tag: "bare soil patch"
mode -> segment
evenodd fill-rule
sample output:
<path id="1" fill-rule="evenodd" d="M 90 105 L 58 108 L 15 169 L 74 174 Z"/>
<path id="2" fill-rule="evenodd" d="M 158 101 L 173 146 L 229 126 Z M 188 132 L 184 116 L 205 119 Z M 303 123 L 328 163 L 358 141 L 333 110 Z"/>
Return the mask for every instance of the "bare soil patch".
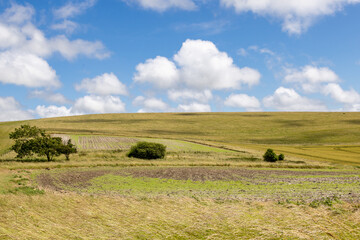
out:
<path id="1" fill-rule="evenodd" d="M 38 184 L 42 187 L 57 190 L 63 190 L 62 186 L 68 186 L 78 188 L 83 188 L 89 186 L 89 181 L 94 178 L 107 174 L 111 172 L 110 170 L 96 170 L 92 171 L 70 171 L 58 173 L 44 173 L 40 174 L 37 178 Z"/>
<path id="2" fill-rule="evenodd" d="M 101 170 L 69 171 L 57 173 L 43 173 L 38 176 L 38 183 L 43 187 L 52 188 L 56 190 L 60 190 L 62 185 L 81 188 L 89 186 L 89 181 L 94 178 L 107 174 L 111 174 L 125 176 L 131 176 L 137 178 L 155 178 L 181 180 L 204 181 L 248 181 L 252 183 L 272 183 L 285 182 L 290 184 L 299 183 L 304 181 L 317 183 L 328 182 L 347 183 L 356 182 L 360 182 L 360 173 L 349 171 L 342 172 L 320 171 L 301 171 L 279 170 L 266 170 L 252 169 L 230 168 L 204 167 L 159 167 L 155 168 L 143 167 L 130 168 Z"/>

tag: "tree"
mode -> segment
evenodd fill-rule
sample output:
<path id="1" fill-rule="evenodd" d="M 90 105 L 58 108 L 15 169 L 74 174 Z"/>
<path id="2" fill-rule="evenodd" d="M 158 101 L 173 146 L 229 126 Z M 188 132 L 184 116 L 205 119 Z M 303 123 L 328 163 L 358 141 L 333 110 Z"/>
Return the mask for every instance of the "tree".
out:
<path id="1" fill-rule="evenodd" d="M 60 137 L 52 137 L 48 134 L 45 133 L 45 130 L 40 129 L 35 126 L 32 127 L 28 125 L 23 125 L 19 128 L 17 128 L 12 132 L 9 135 L 10 138 L 15 140 L 15 144 L 10 148 L 17 153 L 17 158 L 22 158 L 26 156 L 31 156 L 35 153 L 39 156 L 46 156 L 48 161 L 52 161 L 55 156 L 59 156 L 60 154 L 64 154 L 69 161 L 69 155 L 76 152 L 76 146 L 72 144 L 70 140 L 65 145 Z"/>
<path id="2" fill-rule="evenodd" d="M 62 140 L 60 137 L 51 137 L 50 135 L 46 135 L 46 136 L 39 138 L 34 139 L 34 143 L 32 151 L 40 156 L 46 156 L 48 161 L 52 161 L 55 156 L 58 156 L 62 153 L 59 151 L 63 145 Z"/>
<path id="3" fill-rule="evenodd" d="M 263 156 L 264 161 L 271 162 L 276 162 L 278 159 L 277 155 L 274 153 L 273 149 L 267 149 L 267 150 Z"/>
<path id="4" fill-rule="evenodd" d="M 67 144 L 62 144 L 59 150 L 61 154 L 64 154 L 66 158 L 66 160 L 70 160 L 70 154 L 77 153 L 77 149 L 75 145 L 73 144 L 72 143 L 70 138 L 67 142 Z"/>
<path id="5" fill-rule="evenodd" d="M 278 159 L 279 161 L 283 161 L 285 158 L 284 154 L 279 154 Z"/>
<path id="6" fill-rule="evenodd" d="M 45 137 L 45 131 L 40 129 L 35 126 L 32 127 L 28 125 L 23 125 L 19 128 L 16 128 L 14 131 L 9 134 L 10 139 L 11 139 L 15 140 L 15 144 L 11 147 L 11 150 L 14 150 L 17 154 L 17 158 L 22 158 L 26 156 L 30 156 L 34 153 L 33 152 L 35 141 L 35 139 L 43 137 Z"/>

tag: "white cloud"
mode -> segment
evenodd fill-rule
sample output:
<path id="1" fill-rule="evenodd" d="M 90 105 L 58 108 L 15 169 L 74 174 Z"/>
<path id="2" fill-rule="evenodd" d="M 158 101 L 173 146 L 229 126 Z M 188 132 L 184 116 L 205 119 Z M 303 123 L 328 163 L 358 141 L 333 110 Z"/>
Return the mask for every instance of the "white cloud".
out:
<path id="1" fill-rule="evenodd" d="M 191 0 L 123 0 L 126 2 L 134 2 L 138 4 L 144 8 L 154 10 L 159 12 L 163 12 L 171 8 L 176 8 L 184 10 L 192 10 L 196 9 L 196 7 L 195 3 Z"/>
<path id="2" fill-rule="evenodd" d="M 257 84 L 261 76 L 258 71 L 247 67 L 240 68 L 233 64 L 233 59 L 224 52 L 220 52 L 212 42 L 199 40 L 186 40 L 179 51 L 174 57 L 175 63 L 164 57 L 159 56 L 154 59 L 149 59 L 144 63 L 139 64 L 136 69 L 137 71 L 134 77 L 134 82 L 147 82 L 152 83 L 159 88 L 171 88 L 182 84 L 187 88 L 200 90 L 211 89 L 217 90 L 226 89 L 239 89 L 243 84 L 250 86 Z"/>
<path id="3" fill-rule="evenodd" d="M 178 111 L 185 112 L 211 112 L 211 109 L 210 105 L 206 104 L 204 104 L 193 102 L 195 103 L 187 104 L 189 105 L 181 104 L 178 107 Z"/>
<path id="4" fill-rule="evenodd" d="M 96 3 L 97 0 L 87 0 L 77 3 L 69 2 L 65 5 L 59 8 L 54 10 L 54 14 L 56 18 L 63 19 L 71 18 L 81 14 L 89 8 L 93 7 Z"/>
<path id="5" fill-rule="evenodd" d="M 187 86 L 199 89 L 214 89 L 218 90 L 223 89 L 239 89 L 244 84 L 251 86 L 257 84 L 261 76 L 259 72 L 253 69 L 247 67 L 239 68 L 233 63 L 233 59 L 224 52 L 220 52 L 212 42 L 200 40 L 186 40 L 183 44 L 180 50 L 174 57 L 175 62 L 178 64 L 181 70 L 181 77 Z"/>
<path id="6" fill-rule="evenodd" d="M 273 108 L 277 110 L 284 111 L 325 111 L 328 109 L 321 102 L 304 97 L 299 95 L 295 90 L 282 87 L 279 87 L 273 95 L 264 98 L 263 101 L 264 106 L 269 108 Z"/>
<path id="7" fill-rule="evenodd" d="M 80 39 L 75 40 L 71 41 L 64 36 L 61 35 L 54 38 L 48 40 L 48 46 L 51 52 L 58 52 L 64 57 L 69 60 L 75 59 L 78 55 L 83 55 L 87 57 L 93 58 L 102 59 L 109 57 L 110 53 L 106 50 L 104 46 L 100 41 L 96 41 L 92 42 Z"/>
<path id="8" fill-rule="evenodd" d="M 332 83 L 337 82 L 341 79 L 330 69 L 326 67 L 320 68 L 308 65 L 299 69 L 286 69 L 286 75 L 284 78 L 285 82 L 292 83 L 300 84 L 300 85 L 305 92 L 311 93 L 319 91 L 322 87 L 322 83 Z"/>
<path id="9" fill-rule="evenodd" d="M 69 109 L 64 106 L 59 107 L 57 106 L 52 105 L 47 107 L 43 105 L 39 106 L 37 106 L 34 112 L 35 113 L 41 118 L 48 118 L 65 116 L 69 116 L 73 115 L 71 112 L 71 108 L 69 108 Z"/>
<path id="10" fill-rule="evenodd" d="M 285 31 L 291 34 L 300 34 L 306 31 L 316 20 L 318 18 L 323 16 L 332 15 L 338 11 L 341 11 L 345 6 L 360 3 L 360 0 L 284 0 L 220 0 L 221 4 L 226 7 L 233 7 L 238 13 L 249 12 L 249 11 L 262 16 L 269 16 L 281 19 L 283 31 Z"/>
<path id="11" fill-rule="evenodd" d="M 121 100 L 119 97 L 111 96 L 102 96 L 88 95 L 90 96 L 85 96 L 76 100 L 71 111 L 74 114 L 78 114 L 99 113 L 118 113 L 125 112 L 125 105 Z"/>
<path id="12" fill-rule="evenodd" d="M 244 108 L 248 111 L 260 111 L 261 109 L 261 105 L 259 101 L 256 97 L 252 96 L 249 96 L 245 94 L 232 94 L 225 100 L 224 104 L 227 106 L 237 108 Z"/>
<path id="13" fill-rule="evenodd" d="M 179 90 L 174 90 L 174 89 L 168 91 L 168 98 L 173 101 L 178 102 L 178 101 L 183 102 L 185 102 L 189 100 L 195 100 L 198 102 L 206 103 L 213 98 L 212 92 L 209 90 L 198 91 L 189 89 Z"/>
<path id="14" fill-rule="evenodd" d="M 47 39 L 43 32 L 34 26 L 31 21 L 35 11 L 30 5 L 23 5 L 12 4 L 12 6 L 4 11 L 0 16 L 0 82 L 7 84 L 11 84 L 22 85 L 28 87 L 59 87 L 60 83 L 55 71 L 44 58 L 49 57 L 56 52 L 60 53 L 64 57 L 70 61 L 80 55 L 83 55 L 100 59 L 108 57 L 109 55 L 102 43 L 98 41 L 92 42 L 79 39 L 75 40 L 70 40 L 64 36 L 60 35 Z"/>
<path id="15" fill-rule="evenodd" d="M 324 87 L 322 92 L 326 95 L 330 95 L 333 99 L 341 103 L 353 105 L 360 104 L 360 94 L 356 92 L 356 91 L 352 89 L 348 91 L 343 90 L 339 85 L 334 83 L 330 83 Z"/>
<path id="16" fill-rule="evenodd" d="M 55 30 L 60 30 L 64 31 L 68 34 L 70 34 L 74 32 L 79 26 L 78 24 L 72 21 L 68 20 L 64 20 L 60 23 L 59 23 L 51 25 L 51 28 Z"/>
<path id="17" fill-rule="evenodd" d="M 0 97 L 0 121 L 12 121 L 23 120 L 32 119 L 33 117 L 30 112 L 22 110 L 22 108 L 20 104 L 12 97 Z"/>
<path id="18" fill-rule="evenodd" d="M 12 24 L 22 24 L 26 22 L 30 21 L 35 13 L 35 9 L 32 6 L 28 4 L 24 5 L 20 5 L 13 3 L 12 3 L 10 8 L 7 8 L 4 12 L 0 17 L 0 21 L 6 22 Z"/>
<path id="19" fill-rule="evenodd" d="M 138 106 L 142 106 L 140 107 L 142 108 L 137 111 L 141 113 L 150 112 L 163 112 L 169 110 L 169 106 L 164 102 L 160 99 L 154 98 L 146 98 L 142 96 L 139 96 L 135 98 L 133 102 L 133 105 Z"/>
<path id="20" fill-rule="evenodd" d="M 49 65 L 46 61 L 39 57 L 35 55 L 27 53 L 21 53 L 8 51 L 0 53 L 0 82 L 5 84 L 9 84 L 22 85 L 28 87 L 59 87 L 60 83 L 56 75 L 56 72 Z"/>
<path id="21" fill-rule="evenodd" d="M 103 44 L 99 41 L 95 41 L 93 42 L 80 39 L 70 40 L 64 36 L 60 35 L 47 39 L 43 32 L 37 28 L 29 21 L 22 25 L 14 24 L 0 20 L 0 48 L 4 50 L 13 50 L 35 54 L 40 57 L 50 57 L 53 53 L 57 52 L 70 61 L 80 55 L 101 59 L 111 56 L 110 54 L 105 48 Z"/>
<path id="22" fill-rule="evenodd" d="M 67 104 L 72 102 L 69 100 L 63 95 L 59 93 L 55 93 L 47 91 L 39 90 L 35 90 L 31 92 L 29 96 L 31 98 L 38 98 L 43 99 L 49 102 L 61 104 Z"/>
<path id="23" fill-rule="evenodd" d="M 88 93 L 90 94 L 101 95 L 127 95 L 127 90 L 126 86 L 122 83 L 120 81 L 116 76 L 114 73 L 105 73 L 101 75 L 94 78 L 90 79 L 89 78 L 83 79 L 81 83 L 75 86 L 76 90 L 79 91 L 84 90 Z"/>
<path id="24" fill-rule="evenodd" d="M 35 108 L 32 112 L 42 118 L 54 117 L 67 116 L 89 114 L 93 114 L 116 113 L 121 113 L 125 112 L 125 105 L 119 97 L 111 96 L 105 96 L 87 95 L 76 100 L 73 106 L 68 108 L 64 106 L 56 106 L 52 105 L 48 106 L 40 105 Z"/>
<path id="25" fill-rule="evenodd" d="M 10 26 L 0 23 L 0 47 L 1 49 L 5 49 L 13 46 L 20 45 L 25 39 L 19 28 L 12 26 Z"/>
<path id="26" fill-rule="evenodd" d="M 164 57 L 158 56 L 154 59 L 148 59 L 145 63 L 141 63 L 137 65 L 136 69 L 137 71 L 134 76 L 134 81 L 137 82 L 143 83 L 147 82 L 152 83 L 159 88 L 167 88 L 176 86 L 179 80 L 179 73 L 174 63 L 170 61 Z"/>

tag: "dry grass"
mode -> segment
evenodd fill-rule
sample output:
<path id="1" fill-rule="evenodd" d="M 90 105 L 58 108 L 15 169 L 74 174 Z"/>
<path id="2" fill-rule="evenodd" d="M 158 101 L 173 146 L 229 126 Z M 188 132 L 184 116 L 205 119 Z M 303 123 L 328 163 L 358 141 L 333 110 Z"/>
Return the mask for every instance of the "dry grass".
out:
<path id="1" fill-rule="evenodd" d="M 30 197 L 16 195 L 0 196 L 0 239 L 7 239 L 360 239 L 360 212 L 358 207 L 347 204 L 338 204 L 333 207 L 312 208 L 307 206 L 283 205 L 267 202 L 263 203 L 237 201 L 233 202 L 221 202 L 210 200 L 199 201 L 191 198 L 174 198 L 140 199 L 119 197 L 66 195 L 59 195 L 55 193 L 49 193 L 43 196 L 34 196 Z"/>

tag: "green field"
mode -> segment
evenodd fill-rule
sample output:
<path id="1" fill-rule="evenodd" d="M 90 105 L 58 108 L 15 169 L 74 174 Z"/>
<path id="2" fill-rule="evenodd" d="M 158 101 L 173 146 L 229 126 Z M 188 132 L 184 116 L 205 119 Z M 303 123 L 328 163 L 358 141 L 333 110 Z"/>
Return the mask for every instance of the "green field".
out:
<path id="1" fill-rule="evenodd" d="M 0 123 L 0 239 L 360 239 L 360 114 L 354 113 L 167 113 L 163 114 L 114 114 L 81 116 Z M 52 134 L 72 139 L 79 151 L 68 162 L 63 155 L 51 162 L 35 156 L 16 160 L 14 152 L 9 151 L 12 142 L 8 137 L 9 132 L 25 123 L 37 126 Z M 153 160 L 144 160 L 126 157 L 126 153 L 133 144 L 143 140 L 165 144 L 168 151 L 165 159 Z M 273 163 L 264 162 L 261 157 L 267 148 L 273 148 L 276 153 L 285 153 L 285 161 Z"/>

